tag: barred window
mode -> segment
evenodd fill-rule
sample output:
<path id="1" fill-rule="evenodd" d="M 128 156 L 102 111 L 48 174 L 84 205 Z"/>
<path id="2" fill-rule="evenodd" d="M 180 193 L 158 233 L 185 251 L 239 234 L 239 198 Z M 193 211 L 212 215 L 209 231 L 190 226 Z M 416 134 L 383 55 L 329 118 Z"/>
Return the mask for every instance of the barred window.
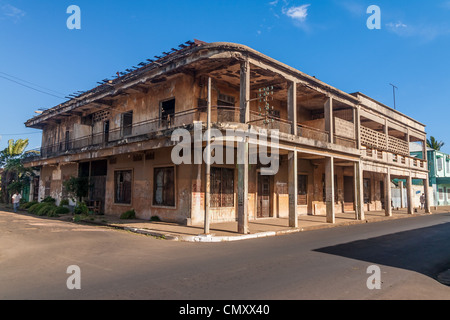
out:
<path id="1" fill-rule="evenodd" d="M 153 204 L 157 206 L 162 206 L 175 207 L 175 171 L 174 167 L 168 167 L 164 168 L 154 168 L 154 183 Z"/>
<path id="2" fill-rule="evenodd" d="M 132 177 L 132 173 L 131 169 L 126 171 L 115 171 L 115 204 L 131 204 Z"/>
<path id="3" fill-rule="evenodd" d="M 298 175 L 298 201 L 298 205 L 307 205 L 307 192 L 308 176 L 306 175 Z"/>
<path id="4" fill-rule="evenodd" d="M 211 167 L 211 207 L 217 208 L 220 207 L 234 207 L 234 169 L 223 168 L 219 168 Z"/>
<path id="5" fill-rule="evenodd" d="M 122 114 L 122 136 L 124 137 L 132 135 L 133 123 L 133 111 L 132 111 Z"/>

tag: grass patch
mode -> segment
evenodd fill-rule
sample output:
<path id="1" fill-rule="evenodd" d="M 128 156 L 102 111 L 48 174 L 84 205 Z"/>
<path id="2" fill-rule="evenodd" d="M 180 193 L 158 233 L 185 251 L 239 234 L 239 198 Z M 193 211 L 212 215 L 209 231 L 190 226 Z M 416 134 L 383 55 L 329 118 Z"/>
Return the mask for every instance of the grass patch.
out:
<path id="1" fill-rule="evenodd" d="M 120 217 L 121 220 L 132 220 L 136 219 L 136 213 L 134 209 L 132 210 L 130 210 L 123 213 Z"/>

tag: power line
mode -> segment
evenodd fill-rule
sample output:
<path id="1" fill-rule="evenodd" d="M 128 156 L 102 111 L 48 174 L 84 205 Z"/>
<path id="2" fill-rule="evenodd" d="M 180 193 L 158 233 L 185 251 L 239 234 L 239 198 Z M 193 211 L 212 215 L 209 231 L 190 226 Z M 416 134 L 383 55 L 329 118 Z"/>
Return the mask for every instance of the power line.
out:
<path id="1" fill-rule="evenodd" d="M 64 98 L 51 93 L 40 90 L 19 82 L 12 79 L 10 79 L 4 76 L 0 75 L 0 78 L 2 78 L 15 83 L 22 86 L 38 92 L 55 97 L 61 99 L 66 99 Z"/>
<path id="2" fill-rule="evenodd" d="M 65 94 L 48 88 L 41 86 L 31 82 L 25 80 L 9 74 L 0 71 L 0 74 L 2 74 L 8 77 L 13 78 L 20 81 L 30 84 L 34 86 L 45 90 L 48 91 L 52 92 L 59 95 L 65 95 Z"/>
<path id="3" fill-rule="evenodd" d="M 43 132 L 28 132 L 26 133 L 16 133 L 12 134 L 8 133 L 0 133 L 0 136 L 12 136 L 25 135 L 36 134 L 40 134 Z"/>

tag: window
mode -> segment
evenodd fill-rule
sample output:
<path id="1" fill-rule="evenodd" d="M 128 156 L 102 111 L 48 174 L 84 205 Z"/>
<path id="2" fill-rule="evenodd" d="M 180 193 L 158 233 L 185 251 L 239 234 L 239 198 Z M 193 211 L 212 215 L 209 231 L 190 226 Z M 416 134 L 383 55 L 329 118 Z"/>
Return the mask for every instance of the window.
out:
<path id="1" fill-rule="evenodd" d="M 157 206 L 164 206 L 175 207 L 175 171 L 174 167 L 169 167 L 165 168 L 154 168 L 154 185 L 153 204 Z"/>
<path id="2" fill-rule="evenodd" d="M 439 191 L 439 200 L 444 200 L 444 189 L 439 188 L 438 193 Z"/>
<path id="3" fill-rule="evenodd" d="M 175 106 L 176 100 L 174 99 L 173 99 L 161 102 L 161 108 L 160 113 L 161 121 L 161 125 L 165 126 L 166 125 L 170 125 L 173 117 L 175 113 Z"/>
<path id="4" fill-rule="evenodd" d="M 450 200 L 450 188 L 447 188 L 447 200 Z"/>
<path id="5" fill-rule="evenodd" d="M 217 208 L 220 207 L 234 207 L 234 169 L 221 168 L 217 168 L 211 167 L 211 207 Z"/>
<path id="6" fill-rule="evenodd" d="M 369 179 L 363 179 L 364 201 L 365 205 L 366 204 L 370 203 L 371 187 L 371 180 Z"/>
<path id="7" fill-rule="evenodd" d="M 133 111 L 132 111 L 122 114 L 122 136 L 124 137 L 132 135 L 133 119 Z"/>
<path id="8" fill-rule="evenodd" d="M 308 176 L 306 175 L 298 175 L 298 205 L 307 205 L 307 192 Z"/>
<path id="9" fill-rule="evenodd" d="M 115 171 L 115 186 L 114 184 L 115 191 L 115 204 L 131 204 L 131 200 L 132 178 L 132 173 L 131 169 L 126 171 Z"/>
<path id="10" fill-rule="evenodd" d="M 450 174 L 450 162 L 448 159 L 446 162 L 446 173 L 447 175 Z"/>
<path id="11" fill-rule="evenodd" d="M 443 159 L 441 158 L 437 158 L 437 169 L 438 171 L 442 171 L 443 169 Z"/>
<path id="12" fill-rule="evenodd" d="M 236 103 L 235 98 L 232 96 L 227 95 L 223 94 L 220 93 L 218 96 L 218 102 L 217 100 L 218 106 L 229 106 L 234 107 Z"/>

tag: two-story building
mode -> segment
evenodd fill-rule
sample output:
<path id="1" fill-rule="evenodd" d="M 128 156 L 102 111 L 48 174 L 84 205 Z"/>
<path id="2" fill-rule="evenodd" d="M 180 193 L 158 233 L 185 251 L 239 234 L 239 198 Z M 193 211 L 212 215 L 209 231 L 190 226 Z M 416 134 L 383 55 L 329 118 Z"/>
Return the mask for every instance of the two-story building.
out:
<path id="1" fill-rule="evenodd" d="M 212 222 L 238 221 L 239 232 L 248 233 L 248 220 L 284 216 L 291 227 L 298 227 L 298 215 L 322 215 L 330 223 L 334 223 L 336 214 L 353 211 L 356 219 L 364 219 L 364 212 L 384 210 L 387 215 L 392 215 L 390 183 L 393 178 L 406 179 L 411 200 L 412 179 L 428 180 L 427 158 L 410 157 L 409 142 L 426 143 L 425 125 L 361 93 L 348 94 L 317 79 L 245 46 L 231 43 L 207 43 L 195 41 L 180 46 L 123 74 L 44 112 L 26 122 L 26 127 L 43 129 L 41 154 L 26 165 L 40 168 L 39 197 L 51 196 L 59 200 L 64 197 L 63 182 L 73 176 L 88 177 L 90 185 L 89 200 L 97 201 L 106 215 L 117 215 L 134 208 L 139 218 L 146 219 L 157 216 L 162 220 L 191 225 L 200 225 Z M 249 145 L 259 142 L 245 140 L 244 163 L 217 165 L 198 164 L 174 164 L 170 155 L 176 144 L 171 136 L 175 129 L 183 128 L 194 134 L 195 124 L 201 123 L 205 131 L 209 119 L 212 128 L 224 133 L 228 130 L 249 129 L 259 132 L 279 132 L 278 141 L 266 140 L 269 150 L 278 150 L 280 169 L 273 175 L 262 175 L 263 163 L 249 163 Z M 240 141 L 226 142 L 237 151 Z M 268 92 L 270 99 L 261 100 L 261 92 Z"/>
<path id="2" fill-rule="evenodd" d="M 433 196 L 434 197 L 430 198 L 431 205 L 436 206 L 445 206 L 450 205 L 450 155 L 440 151 L 431 148 L 427 148 L 427 154 L 429 173 L 429 186 L 432 187 Z M 414 150 L 411 147 L 411 155 L 415 157 L 421 158 L 423 151 L 421 150 Z"/>

